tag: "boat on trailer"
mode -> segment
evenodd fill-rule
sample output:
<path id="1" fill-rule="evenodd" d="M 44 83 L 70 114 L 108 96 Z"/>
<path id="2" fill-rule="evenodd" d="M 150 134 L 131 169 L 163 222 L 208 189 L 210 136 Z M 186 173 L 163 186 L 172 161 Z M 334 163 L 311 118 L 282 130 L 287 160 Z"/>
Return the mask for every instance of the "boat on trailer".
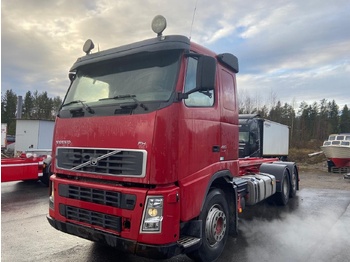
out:
<path id="1" fill-rule="evenodd" d="M 343 167 L 350 167 L 350 133 L 344 133 L 342 134 L 331 134 L 328 139 L 329 140 L 324 141 L 323 146 L 322 144 L 321 149 L 325 155 L 334 165 L 334 167 L 340 168 Z"/>

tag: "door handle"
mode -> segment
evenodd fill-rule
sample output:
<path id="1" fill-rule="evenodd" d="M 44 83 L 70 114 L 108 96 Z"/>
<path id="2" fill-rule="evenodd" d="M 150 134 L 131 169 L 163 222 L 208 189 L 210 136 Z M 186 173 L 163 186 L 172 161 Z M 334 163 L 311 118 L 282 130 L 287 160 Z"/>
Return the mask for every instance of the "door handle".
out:
<path id="1" fill-rule="evenodd" d="M 212 152 L 220 152 L 220 146 L 216 145 L 215 144 L 212 148 Z"/>

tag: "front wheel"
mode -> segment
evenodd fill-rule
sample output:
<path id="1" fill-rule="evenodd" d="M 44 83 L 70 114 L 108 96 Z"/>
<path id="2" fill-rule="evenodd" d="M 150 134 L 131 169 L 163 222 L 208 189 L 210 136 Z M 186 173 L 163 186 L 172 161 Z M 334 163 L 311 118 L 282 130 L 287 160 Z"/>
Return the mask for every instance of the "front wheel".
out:
<path id="1" fill-rule="evenodd" d="M 223 250 L 226 243 L 228 236 L 229 228 L 229 211 L 227 202 L 224 194 L 222 190 L 217 189 L 213 189 L 208 194 L 204 204 L 203 209 L 200 215 L 199 219 L 202 220 L 202 244 L 199 249 L 193 252 L 188 254 L 190 258 L 196 261 L 204 262 L 215 261 L 219 257 Z"/>

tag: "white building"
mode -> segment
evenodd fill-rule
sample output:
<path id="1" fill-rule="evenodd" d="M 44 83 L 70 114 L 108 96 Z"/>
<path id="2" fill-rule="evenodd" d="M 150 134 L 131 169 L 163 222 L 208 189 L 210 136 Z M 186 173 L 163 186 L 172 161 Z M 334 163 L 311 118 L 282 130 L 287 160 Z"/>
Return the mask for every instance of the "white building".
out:
<path id="1" fill-rule="evenodd" d="M 33 149 L 40 149 L 51 150 L 53 137 L 54 121 L 48 120 L 35 120 L 17 119 L 16 126 L 16 133 L 15 152 L 22 151 L 27 151 Z"/>

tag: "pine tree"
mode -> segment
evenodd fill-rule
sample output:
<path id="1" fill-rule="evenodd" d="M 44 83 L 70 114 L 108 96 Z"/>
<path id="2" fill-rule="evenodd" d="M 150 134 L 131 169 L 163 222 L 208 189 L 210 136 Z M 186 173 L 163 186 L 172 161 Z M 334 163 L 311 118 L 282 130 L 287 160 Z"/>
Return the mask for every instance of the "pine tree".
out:
<path id="1" fill-rule="evenodd" d="M 269 115 L 269 119 L 273 121 L 278 122 L 280 123 L 282 118 L 282 113 L 283 109 L 282 108 L 281 103 L 279 100 L 276 105 L 277 106 L 272 107 L 272 109 L 270 111 Z"/>
<path id="2" fill-rule="evenodd" d="M 55 96 L 57 97 L 53 98 L 52 103 L 52 109 L 51 116 L 52 114 L 52 119 L 55 119 L 56 116 L 62 103 L 62 101 L 60 97 L 59 96 Z"/>
<path id="3" fill-rule="evenodd" d="M 330 125 L 329 126 L 328 134 L 334 133 L 335 134 L 339 132 L 339 108 L 335 101 L 333 99 L 333 101 L 328 103 L 329 116 L 328 119 Z"/>
<path id="4" fill-rule="evenodd" d="M 329 126 L 330 125 L 328 120 L 329 113 L 329 109 L 327 105 L 327 101 L 326 99 L 322 99 L 320 102 L 319 111 L 318 131 L 318 138 L 321 140 L 326 140 L 329 135 L 329 134 L 328 130 L 330 129 Z"/>
<path id="5" fill-rule="evenodd" d="M 348 105 L 345 105 L 342 110 L 342 113 L 340 117 L 339 131 L 342 133 L 350 133 L 350 112 L 347 106 Z"/>
<path id="6" fill-rule="evenodd" d="M 23 113 L 22 117 L 25 119 L 31 119 L 33 111 L 34 105 L 34 99 L 31 92 L 32 91 L 28 91 L 25 96 L 23 106 Z"/>
<path id="7" fill-rule="evenodd" d="M 1 122 L 3 123 L 7 123 L 8 125 L 8 134 L 13 135 L 15 134 L 16 126 L 16 119 L 17 99 L 17 95 L 11 90 L 7 90 L 4 96 L 2 96 L 1 107 Z"/>

